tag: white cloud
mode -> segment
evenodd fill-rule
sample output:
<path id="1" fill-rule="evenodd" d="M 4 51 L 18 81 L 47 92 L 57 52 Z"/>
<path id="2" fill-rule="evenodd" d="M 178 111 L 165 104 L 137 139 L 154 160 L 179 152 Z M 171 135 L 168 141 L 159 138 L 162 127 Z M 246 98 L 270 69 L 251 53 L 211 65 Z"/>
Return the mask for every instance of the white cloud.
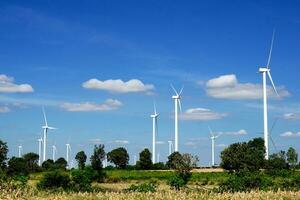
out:
<path id="1" fill-rule="evenodd" d="M 232 135 L 236 136 L 243 135 L 247 135 L 247 131 L 243 129 L 242 129 L 238 131 L 226 132 L 222 132 L 222 134 L 227 135 Z"/>
<path id="2" fill-rule="evenodd" d="M 114 143 L 121 144 L 129 144 L 129 141 L 125 140 L 115 140 Z"/>
<path id="3" fill-rule="evenodd" d="M 0 107 L 0 113 L 5 113 L 10 112 L 10 111 L 9 107 L 5 106 L 1 106 L 3 107 Z"/>
<path id="4" fill-rule="evenodd" d="M 214 112 L 209 109 L 203 108 L 190 108 L 183 113 L 179 115 L 179 118 L 183 120 L 196 120 L 203 121 L 214 120 L 221 119 L 229 115 L 226 113 L 220 113 Z"/>
<path id="5" fill-rule="evenodd" d="M 286 137 L 300 137 L 300 132 L 294 133 L 290 131 L 288 131 L 283 133 L 279 136 Z"/>
<path id="6" fill-rule="evenodd" d="M 237 78 L 235 74 L 231 74 L 229 75 L 225 75 L 214 78 L 206 82 L 206 94 L 214 98 L 227 99 L 258 99 L 262 98 L 262 84 L 244 83 L 239 83 Z M 290 93 L 282 86 L 278 87 L 277 88 L 278 92 L 281 98 L 285 97 L 290 96 Z M 278 98 L 273 90 L 272 86 L 267 86 L 267 91 L 269 99 L 270 98 Z"/>
<path id="7" fill-rule="evenodd" d="M 165 142 L 163 141 L 156 141 L 156 144 L 161 145 L 165 144 Z"/>
<path id="8" fill-rule="evenodd" d="M 185 142 L 184 145 L 187 146 L 196 146 L 198 144 L 196 142 L 188 141 L 189 142 Z"/>
<path id="9" fill-rule="evenodd" d="M 300 120 L 300 113 L 287 113 L 283 115 L 283 118 L 287 120 Z"/>
<path id="10" fill-rule="evenodd" d="M 89 143 L 94 144 L 103 144 L 102 140 L 98 138 L 94 138 L 96 139 L 91 139 L 90 138 Z"/>
<path id="11" fill-rule="evenodd" d="M 217 144 L 216 147 L 223 148 L 227 147 L 229 145 L 223 144 Z"/>
<path id="12" fill-rule="evenodd" d="M 122 80 L 118 79 L 114 80 L 111 79 L 102 81 L 94 78 L 87 81 L 82 84 L 82 87 L 88 89 L 105 90 L 114 93 L 121 93 L 140 92 L 150 92 L 154 89 L 154 85 L 150 84 L 145 84 L 141 81 L 137 79 L 132 79 L 126 82 Z"/>
<path id="13" fill-rule="evenodd" d="M 32 92 L 34 91 L 31 85 L 27 84 L 19 84 L 19 85 L 14 83 L 14 78 L 3 74 L 0 74 L 0 93 L 25 93 Z"/>
<path id="14" fill-rule="evenodd" d="M 120 101 L 112 99 L 107 99 L 104 103 L 100 104 L 93 103 L 89 102 L 79 103 L 65 103 L 61 104 L 61 108 L 71 112 L 84 112 L 103 111 L 110 111 L 115 110 L 119 108 L 123 105 Z"/>

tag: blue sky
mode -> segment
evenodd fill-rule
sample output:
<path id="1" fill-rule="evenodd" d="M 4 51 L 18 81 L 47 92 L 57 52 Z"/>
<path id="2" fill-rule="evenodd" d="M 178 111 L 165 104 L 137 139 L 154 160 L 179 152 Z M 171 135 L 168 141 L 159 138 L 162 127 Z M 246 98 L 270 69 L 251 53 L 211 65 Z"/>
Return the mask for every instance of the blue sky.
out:
<path id="1" fill-rule="evenodd" d="M 90 153 L 95 143 L 105 143 L 107 151 L 119 146 L 125 146 L 129 151 L 131 158 L 145 147 L 151 148 L 152 127 L 150 115 L 153 110 L 153 99 L 155 99 L 160 116 L 158 122 L 158 139 L 160 143 L 157 147 L 161 160 L 165 161 L 168 150 L 167 141 L 174 138 L 174 121 L 173 117 L 174 103 L 171 97 L 173 93 L 170 87 L 171 82 L 178 90 L 184 85 L 179 132 L 179 149 L 199 156 L 201 165 L 207 165 L 210 161 L 210 144 L 208 126 L 217 132 L 224 132 L 217 142 L 216 152 L 219 153 L 226 145 L 238 141 L 244 141 L 259 135 L 263 128 L 262 117 L 261 85 L 262 81 L 261 74 L 257 74 L 258 67 L 266 65 L 273 28 L 277 28 L 271 65 L 273 79 L 282 96 L 280 100 L 274 97 L 274 92 L 269 88 L 269 104 L 270 126 L 277 117 L 278 120 L 272 134 L 278 149 L 286 150 L 291 145 L 299 151 L 300 129 L 299 125 L 300 117 L 299 59 L 300 41 L 300 4 L 295 1 L 284 2 L 276 1 L 167 1 L 0 1 L 0 8 L 0 107 L 0 138 L 8 142 L 10 149 L 10 156 L 16 155 L 18 145 L 23 145 L 24 152 L 37 151 L 38 145 L 37 141 L 43 129 L 42 106 L 46 108 L 49 124 L 59 129 L 49 132 L 48 157 L 51 157 L 51 147 L 55 142 L 59 156 L 65 156 L 65 143 L 70 142 L 74 153 L 82 149 Z"/>

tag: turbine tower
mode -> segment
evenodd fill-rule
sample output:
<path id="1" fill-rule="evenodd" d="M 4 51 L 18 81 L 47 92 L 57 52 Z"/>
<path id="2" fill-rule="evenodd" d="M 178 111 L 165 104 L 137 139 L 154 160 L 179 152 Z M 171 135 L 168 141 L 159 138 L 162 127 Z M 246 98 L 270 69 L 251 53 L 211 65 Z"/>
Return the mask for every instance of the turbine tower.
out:
<path id="1" fill-rule="evenodd" d="M 66 159 L 68 167 L 69 168 L 70 167 L 69 158 L 69 151 L 71 151 L 71 147 L 69 143 L 67 143 L 66 146 Z"/>
<path id="2" fill-rule="evenodd" d="M 21 158 L 22 156 L 22 150 L 23 148 L 20 144 L 18 147 L 18 157 Z"/>
<path id="3" fill-rule="evenodd" d="M 172 141 L 168 141 L 169 149 L 169 155 L 173 154 L 172 153 L 172 149 L 173 143 Z"/>
<path id="4" fill-rule="evenodd" d="M 43 163 L 46 159 L 46 150 L 47 138 L 48 130 L 52 130 L 56 129 L 56 128 L 48 126 L 46 115 L 44 108 L 43 109 L 43 113 L 44 117 L 45 125 L 41 127 L 44 129 L 43 136 L 44 137 L 43 142 Z"/>
<path id="5" fill-rule="evenodd" d="M 38 149 L 39 156 L 38 165 L 41 166 L 41 158 L 42 160 L 41 156 L 42 144 L 42 138 L 38 139 L 38 141 L 39 151 Z"/>
<path id="6" fill-rule="evenodd" d="M 214 134 L 209 126 L 209 129 L 211 137 L 210 136 L 211 140 L 211 153 L 212 151 L 211 156 L 212 156 L 211 159 L 211 166 L 214 167 L 215 165 L 215 139 L 219 137 L 220 135 L 221 134 L 217 135 L 214 135 Z"/>
<path id="7" fill-rule="evenodd" d="M 263 106 L 264 116 L 264 143 L 266 151 L 265 158 L 266 159 L 268 160 L 269 156 L 269 140 L 268 121 L 268 116 L 267 97 L 267 74 L 269 78 L 273 88 L 278 97 L 279 97 L 279 95 L 276 88 L 271 75 L 270 70 L 270 64 L 273 47 L 274 38 L 275 32 L 273 31 L 272 39 L 271 41 L 271 45 L 268 58 L 267 65 L 266 67 L 260 67 L 259 70 L 259 74 L 260 72 L 263 76 L 263 102 L 264 108 Z"/>
<path id="8" fill-rule="evenodd" d="M 178 106 L 179 104 L 179 108 L 181 112 L 181 103 L 180 98 L 181 100 L 181 94 L 183 90 L 183 86 L 181 89 L 179 93 L 176 90 L 173 86 L 172 84 L 171 87 L 175 93 L 176 94 L 172 96 L 172 99 L 174 99 L 175 107 L 175 118 L 174 116 L 175 120 L 175 152 L 176 152 L 180 151 L 178 149 Z"/>
<path id="9" fill-rule="evenodd" d="M 159 114 L 157 113 L 156 108 L 155 101 L 154 104 L 154 114 L 150 115 L 151 119 L 152 118 L 153 133 L 152 144 L 153 142 L 152 151 L 152 160 L 153 164 L 156 163 L 155 157 L 156 155 L 156 143 L 157 127 L 157 118 Z"/>
<path id="10" fill-rule="evenodd" d="M 57 149 L 55 145 L 53 145 L 52 148 L 52 160 L 55 162 L 56 155 L 57 151 Z"/>

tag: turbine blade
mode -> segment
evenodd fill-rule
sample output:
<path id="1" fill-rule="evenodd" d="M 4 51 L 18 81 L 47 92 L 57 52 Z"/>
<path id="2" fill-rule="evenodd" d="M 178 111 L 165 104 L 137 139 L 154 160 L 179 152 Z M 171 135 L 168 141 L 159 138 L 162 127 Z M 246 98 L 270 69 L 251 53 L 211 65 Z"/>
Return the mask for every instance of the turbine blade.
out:
<path id="1" fill-rule="evenodd" d="M 275 33 L 275 29 L 274 28 L 272 36 L 271 45 L 268 58 L 267 66 L 268 70 L 270 67 L 271 57 L 272 55 L 273 45 Z"/>
<path id="2" fill-rule="evenodd" d="M 211 128 L 210 127 L 209 125 L 208 128 L 212 137 L 214 136 Z"/>
<path id="3" fill-rule="evenodd" d="M 44 107 L 41 109 L 43 110 L 43 114 L 46 127 L 47 126 L 48 126 L 46 115 Z"/>
<path id="4" fill-rule="evenodd" d="M 276 152 L 278 152 L 277 149 L 277 148 L 274 141 L 272 137 L 270 135 L 270 139 L 273 146 Z"/>
<path id="5" fill-rule="evenodd" d="M 157 113 L 155 100 L 153 100 L 154 109 L 154 113 L 156 116 Z"/>
<path id="6" fill-rule="evenodd" d="M 184 87 L 184 85 L 183 85 L 179 93 L 179 95 L 181 95 L 183 91 Z"/>
<path id="7" fill-rule="evenodd" d="M 52 127 L 48 127 L 48 129 L 52 130 L 56 130 L 58 128 Z"/>
<path id="8" fill-rule="evenodd" d="M 179 109 L 181 113 L 182 110 L 181 101 L 182 100 L 178 99 Z"/>
<path id="9" fill-rule="evenodd" d="M 272 78 L 270 71 L 267 72 L 270 80 L 273 88 L 278 97 L 280 97 L 280 95 L 278 93 Z"/>
<path id="10" fill-rule="evenodd" d="M 270 130 L 270 134 L 269 132 L 270 136 L 278 120 L 278 117 L 276 118 L 275 119 Z"/>
<path id="11" fill-rule="evenodd" d="M 172 84 L 170 84 L 171 87 L 176 94 L 177 96 L 178 94 L 178 93 Z"/>

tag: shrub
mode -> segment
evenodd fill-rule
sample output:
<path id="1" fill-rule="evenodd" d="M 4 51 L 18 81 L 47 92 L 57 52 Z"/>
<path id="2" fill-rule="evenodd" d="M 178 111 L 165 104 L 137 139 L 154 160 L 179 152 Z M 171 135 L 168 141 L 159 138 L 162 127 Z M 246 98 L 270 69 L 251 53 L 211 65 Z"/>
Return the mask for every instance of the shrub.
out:
<path id="1" fill-rule="evenodd" d="M 26 175 L 24 176 L 28 175 L 28 171 L 27 166 L 25 159 L 21 158 L 13 157 L 8 161 L 9 168 L 8 166 L 8 172 L 7 170 L 8 175 L 13 176 L 22 175 Z"/>
<path id="2" fill-rule="evenodd" d="M 72 180 L 72 189 L 75 191 L 82 191 L 80 192 L 90 191 L 92 190 L 91 186 L 94 174 L 91 174 L 90 171 L 86 170 L 74 170 L 71 172 Z"/>
<path id="3" fill-rule="evenodd" d="M 49 172 L 48 172 L 44 175 L 40 181 L 37 186 L 40 189 L 57 189 L 61 188 L 64 189 L 68 189 L 70 185 L 70 177 L 65 173 L 61 171 L 57 170 Z"/>
<path id="4" fill-rule="evenodd" d="M 157 183 L 152 181 L 153 182 L 138 184 L 139 185 L 133 184 L 128 188 L 124 190 L 126 191 L 129 192 L 156 192 L 157 186 L 158 186 Z"/>
<path id="5" fill-rule="evenodd" d="M 172 189 L 179 190 L 186 185 L 186 182 L 183 177 L 178 174 L 177 172 L 176 174 L 169 179 L 168 183 Z"/>

